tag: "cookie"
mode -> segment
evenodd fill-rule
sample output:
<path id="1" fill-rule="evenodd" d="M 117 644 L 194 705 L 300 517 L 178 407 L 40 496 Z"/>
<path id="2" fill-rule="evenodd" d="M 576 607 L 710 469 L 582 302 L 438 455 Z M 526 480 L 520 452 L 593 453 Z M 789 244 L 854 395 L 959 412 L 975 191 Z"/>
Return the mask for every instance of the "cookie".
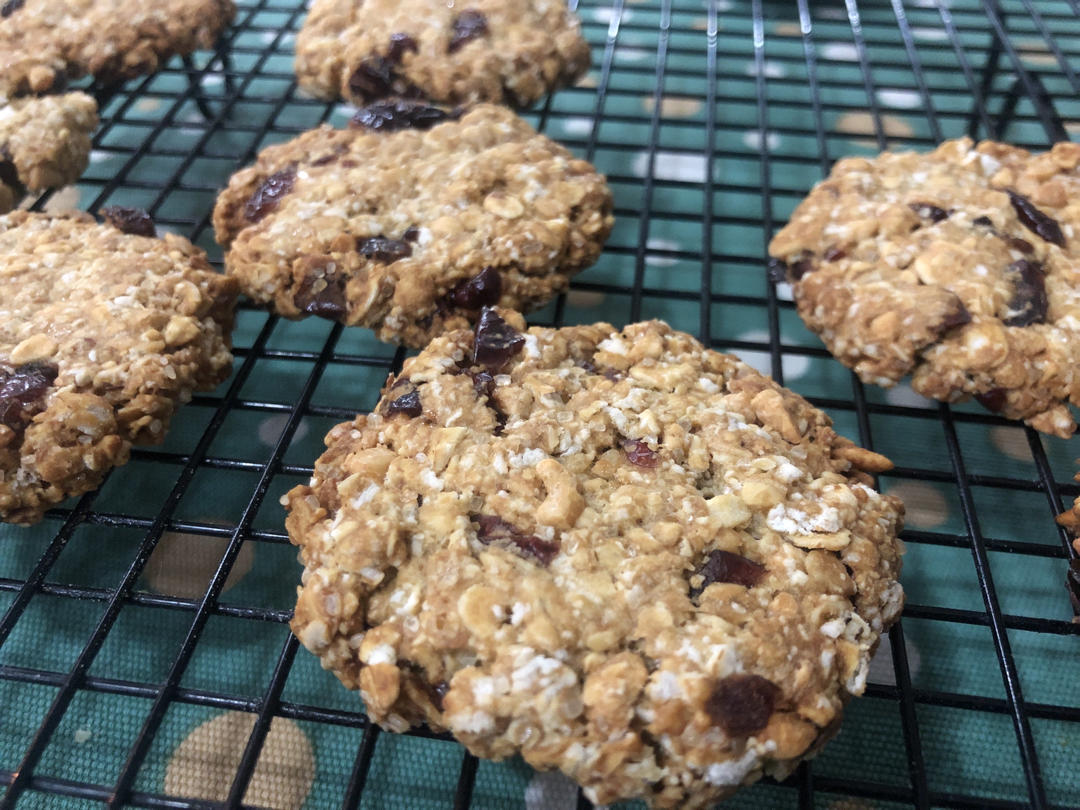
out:
<path id="1" fill-rule="evenodd" d="M 80 91 L 60 95 L 14 99 L 0 103 L 0 213 L 5 213 L 13 208 L 27 191 L 40 192 L 50 188 L 67 185 L 76 181 L 86 168 L 91 147 L 91 134 L 98 122 L 96 101 Z"/>
<path id="2" fill-rule="evenodd" d="M 836 357 L 866 381 L 888 387 L 910 373 L 914 391 L 949 403 L 975 396 L 987 409 L 1024 422 L 1041 431 L 1067 438 L 1077 426 L 1067 404 L 1080 404 L 1080 241 L 1080 144 L 1062 143 L 1039 155 L 1006 144 L 961 139 L 947 142 L 928 154 L 886 152 L 873 159 L 849 158 L 837 162 L 828 179 L 813 189 L 768 247 L 777 271 L 791 283 L 799 314 Z"/>
<path id="3" fill-rule="evenodd" d="M 423 98 L 451 104 L 490 102 L 527 106 L 556 88 L 577 82 L 589 68 L 591 50 L 581 34 L 578 19 L 568 11 L 564 0 L 474 0 L 458 5 L 440 0 L 315 0 L 296 41 L 296 72 L 300 86 L 323 99 L 343 97 L 361 105 L 392 96 Z"/>
<path id="4" fill-rule="evenodd" d="M 421 347 L 433 336 L 474 323 L 482 305 L 498 303 L 521 310 L 537 307 L 568 287 L 570 277 L 595 261 L 613 224 L 611 194 L 602 175 L 505 108 L 481 104 L 463 115 L 400 100 L 361 109 L 351 128 L 339 131 L 326 126 L 262 151 L 255 165 L 234 175 L 215 206 L 214 221 L 217 241 L 227 247 L 226 268 L 250 298 L 289 318 L 318 315 L 348 324 L 372 327 L 383 340 Z"/>
<path id="5" fill-rule="evenodd" d="M 287 493 L 288 530 L 305 566 L 291 629 L 348 688 L 359 689 L 371 719 L 396 732 L 421 722 L 450 731 L 476 755 L 499 759 L 519 753 L 537 769 L 558 768 L 584 786 L 594 803 L 641 797 L 655 807 L 703 808 L 766 773 L 782 779 L 835 732 L 845 701 L 863 691 L 876 640 L 900 615 L 901 502 L 872 490 L 869 472 L 888 469 L 889 461 L 835 434 L 826 415 L 730 355 L 719 354 L 659 322 L 527 330 L 517 314 L 486 309 L 475 332 L 459 330 L 436 339 L 389 382 L 375 411 L 332 429 L 310 482 Z"/>
<path id="6" fill-rule="evenodd" d="M 0 90 L 9 97 L 29 93 L 41 93 L 63 87 L 67 80 L 89 74 L 103 82 L 115 82 L 154 72 L 174 55 L 186 55 L 200 48 L 211 48 L 236 13 L 232 0 L 161 0 L 151 3 L 130 3 L 123 0 L 6 0 L 0 10 Z"/>
<path id="7" fill-rule="evenodd" d="M 210 390 L 227 376 L 232 365 L 228 338 L 237 291 L 235 281 L 214 272 L 200 249 L 172 233 L 160 239 L 135 234 L 146 233 L 149 216 L 133 209 L 105 209 L 111 224 L 99 225 L 88 214 L 48 215 L 19 211 L 0 217 L 0 287 L 5 291 L 0 300 L 0 519 L 24 525 L 38 521 L 49 506 L 98 486 L 110 468 L 126 462 L 131 444 L 161 443 L 176 405 L 189 399 L 193 390 Z"/>

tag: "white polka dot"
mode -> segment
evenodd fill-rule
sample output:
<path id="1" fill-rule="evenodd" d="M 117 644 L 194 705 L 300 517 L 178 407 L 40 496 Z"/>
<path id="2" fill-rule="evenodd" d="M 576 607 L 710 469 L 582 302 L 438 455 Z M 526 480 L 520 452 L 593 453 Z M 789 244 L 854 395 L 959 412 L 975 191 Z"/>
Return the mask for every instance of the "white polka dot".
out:
<path id="1" fill-rule="evenodd" d="M 214 574 L 229 543 L 229 538 L 207 536 L 176 532 L 166 532 L 159 541 L 145 566 L 143 575 L 149 588 L 156 593 L 190 599 L 198 599 L 204 594 Z M 249 541 L 242 544 L 226 579 L 222 592 L 227 592 L 242 580 L 254 565 L 255 544 Z"/>
<path id="2" fill-rule="evenodd" d="M 197 727 L 177 748 L 170 759 L 166 771 L 164 786 L 167 794 L 220 802 L 226 799 L 255 721 L 253 714 L 230 711 L 219 715 Z M 302 807 L 314 781 L 316 766 L 311 742 L 297 723 L 286 718 L 274 717 L 243 799 L 243 803 L 292 810 Z"/>
<path id="3" fill-rule="evenodd" d="M 338 104 L 333 108 L 332 115 L 335 116 L 349 118 L 356 112 L 355 108 L 346 104 Z"/>
<path id="4" fill-rule="evenodd" d="M 52 196 L 46 202 L 44 207 L 46 211 L 51 213 L 69 211 L 78 207 L 81 195 L 79 189 L 74 186 L 68 186 L 54 192 Z"/>
<path id="5" fill-rule="evenodd" d="M 783 65 L 777 62 L 766 59 L 763 63 L 763 75 L 767 78 L 781 78 L 786 76 L 787 72 Z M 758 67 L 756 61 L 752 61 L 747 64 L 744 71 L 747 76 L 758 76 Z"/>
<path id="6" fill-rule="evenodd" d="M 73 735 L 73 741 L 78 745 L 84 744 L 92 738 L 92 731 L 82 728 L 78 728 Z"/>
<path id="7" fill-rule="evenodd" d="M 890 484 L 887 489 L 887 493 L 901 498 L 905 506 L 905 525 L 912 528 L 931 529 L 941 526 L 948 520 L 948 510 L 944 496 L 941 491 L 931 484 L 914 481 L 898 481 Z"/>
<path id="8" fill-rule="evenodd" d="M 290 417 L 290 414 L 281 413 L 268 417 L 261 422 L 258 429 L 259 440 L 265 445 L 272 447 L 276 444 Z M 293 435 L 293 441 L 301 440 L 310 432 L 306 422 L 301 421 Z"/>
<path id="9" fill-rule="evenodd" d="M 267 43 L 273 42 L 277 36 L 277 31 L 267 31 L 263 33 L 262 32 L 261 37 L 262 42 Z"/>
<path id="10" fill-rule="evenodd" d="M 657 251 L 675 251 L 681 249 L 681 244 L 670 240 L 654 237 L 647 240 L 647 249 Z M 678 260 L 672 257 L 661 255 L 647 254 L 645 259 L 646 265 L 661 267 L 669 267 L 675 265 Z"/>
<path id="11" fill-rule="evenodd" d="M 772 372 L 771 352 L 764 350 L 731 349 L 730 351 L 759 372 L 771 376 Z M 809 369 L 810 361 L 808 357 L 801 355 L 784 354 L 781 359 L 785 383 L 803 377 Z M 753 330 L 738 335 L 737 339 L 741 341 L 756 342 L 760 343 L 769 341 L 769 333 L 764 330 Z"/>
<path id="12" fill-rule="evenodd" d="M 909 90 L 882 89 L 877 91 L 876 95 L 879 102 L 884 105 L 898 108 L 913 109 L 922 106 L 922 98 L 918 92 Z"/>
<path id="13" fill-rule="evenodd" d="M 591 291 L 579 290 L 571 290 L 567 295 L 567 304 L 572 307 L 582 309 L 598 308 L 604 305 L 606 298 L 605 293 Z"/>
<path id="14" fill-rule="evenodd" d="M 992 427 L 990 431 L 991 441 L 995 448 L 1005 455 L 1015 460 L 1032 463 L 1032 454 L 1025 433 L 1021 428 L 1007 427 Z"/>
<path id="15" fill-rule="evenodd" d="M 903 407 L 908 407 L 927 408 L 936 406 L 935 401 L 917 394 L 905 381 L 885 390 L 884 396 L 887 402 L 892 405 Z"/>
<path id="16" fill-rule="evenodd" d="M 566 118 L 561 122 L 561 126 L 564 132 L 568 134 L 581 135 L 588 135 L 593 130 L 594 121 L 592 118 L 580 117 Z"/>
<path id="17" fill-rule="evenodd" d="M 601 7 L 593 10 L 592 15 L 593 19 L 598 22 L 610 24 L 616 17 L 613 8 L 605 8 Z M 621 22 L 629 22 L 634 16 L 634 11 L 624 8 L 621 17 Z"/>
<path id="18" fill-rule="evenodd" d="M 732 10 L 735 6 L 733 0 L 717 0 L 711 5 L 715 5 L 717 11 L 722 12 Z M 708 8 L 710 4 L 709 0 L 705 0 L 701 3 L 703 8 Z"/>
<path id="19" fill-rule="evenodd" d="M 839 7 L 825 7 L 815 10 L 816 15 L 823 19 L 843 20 L 847 20 L 847 15 L 844 9 Z"/>
<path id="20" fill-rule="evenodd" d="M 615 58 L 620 61 L 631 62 L 643 61 L 649 58 L 653 52 L 647 50 L 635 48 L 620 48 L 615 51 Z"/>
<path id="21" fill-rule="evenodd" d="M 912 27 L 911 32 L 914 38 L 932 41 L 940 41 L 948 39 L 948 33 L 942 29 L 927 27 Z"/>
<path id="22" fill-rule="evenodd" d="M 145 98 L 140 100 L 136 103 L 135 108 L 141 111 L 151 111 L 156 110 L 160 107 L 162 103 L 161 99 L 151 98 Z"/>
<path id="23" fill-rule="evenodd" d="M 662 180 L 699 183 L 704 182 L 707 166 L 707 160 L 704 155 L 686 154 L 658 151 L 655 155 L 655 159 L 653 167 L 653 177 Z M 633 162 L 632 171 L 636 177 L 644 177 L 648 171 L 649 161 L 649 153 L 642 152 L 637 155 Z"/>
<path id="24" fill-rule="evenodd" d="M 824 43 L 821 49 L 821 55 L 827 59 L 837 61 L 858 61 L 858 52 L 854 44 L 839 42 Z"/>
<path id="25" fill-rule="evenodd" d="M 91 164 L 100 163 L 113 157 L 112 153 L 100 150 L 90 150 L 89 159 Z"/>
<path id="26" fill-rule="evenodd" d="M 794 299 L 791 285 L 786 282 L 780 282 L 775 285 L 777 298 L 783 301 L 793 301 Z"/>
<path id="27" fill-rule="evenodd" d="M 538 772 L 533 776 L 526 788 L 524 795 L 526 810 L 569 810 L 576 806 L 577 790 L 577 785 L 562 773 L 557 771 Z"/>
<path id="28" fill-rule="evenodd" d="M 750 149 L 757 151 L 761 150 L 761 134 L 760 130 L 750 130 L 742 134 L 742 142 Z M 766 133 L 765 143 L 769 151 L 777 149 L 781 143 L 781 137 L 778 133 L 770 131 Z"/>
<path id="29" fill-rule="evenodd" d="M 883 636 L 876 652 L 870 662 L 869 675 L 869 681 L 879 684 L 895 685 L 896 681 L 891 644 L 887 636 Z M 916 676 L 921 666 L 921 655 L 910 639 L 905 639 L 905 650 L 909 673 L 912 678 Z"/>
<path id="30" fill-rule="evenodd" d="M 224 81 L 224 77 L 220 74 L 208 74 L 203 76 L 201 80 L 201 84 L 207 87 L 218 86 L 222 85 Z"/>

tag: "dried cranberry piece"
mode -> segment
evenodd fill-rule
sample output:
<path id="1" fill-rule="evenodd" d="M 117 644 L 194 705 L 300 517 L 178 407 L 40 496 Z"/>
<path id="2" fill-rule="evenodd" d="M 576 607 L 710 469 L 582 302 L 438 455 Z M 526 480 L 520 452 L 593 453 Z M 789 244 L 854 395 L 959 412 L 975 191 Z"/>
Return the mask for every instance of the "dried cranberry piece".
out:
<path id="1" fill-rule="evenodd" d="M 149 213 L 142 209 L 132 207 L 114 206 L 103 207 L 99 212 L 108 224 L 126 234 L 152 237 L 156 236 L 154 220 Z"/>
<path id="2" fill-rule="evenodd" d="M 333 320 L 342 320 L 347 313 L 347 307 L 345 293 L 346 279 L 341 275 L 320 276 L 312 274 L 305 277 L 294 295 L 294 301 L 303 313 Z"/>
<path id="3" fill-rule="evenodd" d="M 383 263 L 391 263 L 403 258 L 411 256 L 412 252 L 411 245 L 404 241 L 387 238 L 381 234 L 377 236 L 357 240 L 357 251 L 367 258 L 376 260 Z"/>
<path id="4" fill-rule="evenodd" d="M 1004 239 L 1010 247 L 1023 253 L 1030 254 L 1034 252 L 1034 248 L 1032 244 L 1026 240 L 1018 237 L 1009 236 Z"/>
<path id="5" fill-rule="evenodd" d="M 32 362 L 13 367 L 0 363 L 0 423 L 17 432 L 21 431 L 35 414 L 42 410 L 44 397 L 60 372 L 55 364 Z"/>
<path id="6" fill-rule="evenodd" d="M 418 45 L 415 39 L 406 33 L 393 33 L 390 38 L 390 46 L 388 50 L 386 58 L 395 64 L 399 64 L 402 58 L 406 52 L 416 53 L 419 49 Z"/>
<path id="7" fill-rule="evenodd" d="M 410 243 L 414 243 L 418 240 L 420 231 L 417 226 L 409 226 L 402 235 L 402 240 Z"/>
<path id="8" fill-rule="evenodd" d="M 1080 616 L 1080 559 L 1075 558 L 1070 560 L 1067 574 L 1066 583 L 1073 609 L 1075 615 Z"/>
<path id="9" fill-rule="evenodd" d="M 500 545 L 511 544 L 526 555 L 533 557 L 544 565 L 549 565 L 559 550 L 557 542 L 547 541 L 532 535 L 526 535 L 511 524 L 494 515 L 470 514 L 470 520 L 478 525 L 477 537 L 480 542 L 486 544 L 496 543 Z"/>
<path id="10" fill-rule="evenodd" d="M 708 585 L 718 582 L 738 584 L 748 588 L 758 584 L 766 572 L 766 567 L 741 555 L 721 550 L 713 550 L 694 573 L 703 577 L 701 587 L 690 589 L 690 597 L 695 598 L 701 594 Z"/>
<path id="11" fill-rule="evenodd" d="M 1065 238 L 1057 221 L 1034 206 L 1029 199 L 1011 190 L 1006 191 L 1021 223 L 1030 230 L 1045 240 L 1061 247 L 1065 247 Z"/>
<path id="12" fill-rule="evenodd" d="M 996 387 L 985 392 L 975 395 L 975 399 L 984 407 L 991 412 L 998 413 L 1002 411 L 1006 402 L 1006 389 L 1000 387 Z"/>
<path id="13" fill-rule="evenodd" d="M 735 674 L 717 681 L 710 695 L 705 702 L 704 707 L 710 718 L 731 737 L 746 737 L 759 731 L 767 725 L 781 692 L 780 688 L 766 678 L 752 674 Z"/>
<path id="14" fill-rule="evenodd" d="M 942 334 L 953 328 L 967 324 L 972 321 L 972 317 L 969 312 L 961 301 L 957 300 L 957 308 L 945 316 L 940 328 Z"/>
<path id="15" fill-rule="evenodd" d="M 473 362 L 495 372 L 502 368 L 509 360 L 521 350 L 525 343 L 525 338 L 496 313 L 493 309 L 485 307 L 482 311 L 475 330 Z"/>
<path id="16" fill-rule="evenodd" d="M 419 417 L 422 413 L 422 406 L 418 390 L 414 389 L 389 402 L 386 408 L 386 415 L 391 416 L 397 413 L 402 413 L 412 418 Z"/>
<path id="17" fill-rule="evenodd" d="M 439 123 L 457 116 L 437 107 L 429 106 L 419 102 L 406 100 L 397 100 L 388 102 L 375 103 L 359 109 L 350 122 L 353 126 L 372 131 L 381 131 L 388 132 L 409 129 L 427 130 Z"/>
<path id="18" fill-rule="evenodd" d="M 0 17 L 6 18 L 19 9 L 23 7 L 25 0 L 6 0 L 0 8 Z"/>
<path id="19" fill-rule="evenodd" d="M 277 207 L 281 198 L 292 191 L 296 180 L 296 171 L 294 166 L 290 166 L 269 176 L 264 180 L 252 195 L 245 206 L 244 215 L 249 222 L 258 222 Z"/>
<path id="20" fill-rule="evenodd" d="M 452 25 L 452 33 L 447 52 L 453 53 L 470 41 L 489 32 L 486 17 L 483 13 L 473 10 L 464 10 L 457 16 Z"/>
<path id="21" fill-rule="evenodd" d="M 909 208 L 919 215 L 921 218 L 928 219 L 933 223 L 937 223 L 946 219 L 949 217 L 949 212 L 933 204 L 924 202 L 914 202 L 909 204 Z"/>
<path id="22" fill-rule="evenodd" d="M 808 273 L 812 272 L 815 268 L 810 257 L 805 257 L 789 265 L 789 272 L 792 279 L 798 281 Z"/>
<path id="23" fill-rule="evenodd" d="M 348 84 L 350 91 L 355 95 L 366 100 L 380 99 L 392 94 L 394 74 L 390 62 L 382 57 L 372 57 L 362 61 L 350 77 Z"/>
<path id="24" fill-rule="evenodd" d="M 625 439 L 621 442 L 623 447 L 626 452 L 628 460 L 634 465 L 645 468 L 654 468 L 658 466 L 660 462 L 657 452 L 650 449 L 645 441 Z"/>
<path id="25" fill-rule="evenodd" d="M 477 372 L 469 372 L 469 375 L 472 380 L 474 389 L 478 397 L 482 396 L 486 396 L 490 401 L 493 395 L 494 389 L 494 376 L 490 373 L 486 371 L 481 371 Z"/>
<path id="26" fill-rule="evenodd" d="M 419 89 L 395 71 L 391 59 L 375 56 L 362 61 L 349 78 L 348 86 L 351 93 L 366 102 L 375 101 L 392 95 L 414 97 L 420 95 Z"/>
<path id="27" fill-rule="evenodd" d="M 1021 259 L 1009 265 L 1008 272 L 1016 277 L 1013 283 L 1013 294 L 1008 303 L 1009 315 L 1003 319 L 1003 324 L 1011 326 L 1025 326 L 1035 323 L 1043 323 L 1047 314 L 1048 304 L 1043 267 L 1040 262 Z"/>
<path id="28" fill-rule="evenodd" d="M 483 307 L 497 304 L 502 294 L 502 279 L 498 271 L 492 267 L 486 267 L 475 276 L 458 284 L 447 293 L 446 299 L 449 304 L 467 310 L 476 310 Z"/>
<path id="29" fill-rule="evenodd" d="M 827 261 L 838 261 L 848 256 L 847 251 L 840 247 L 834 245 L 829 247 L 824 253 L 823 258 Z"/>

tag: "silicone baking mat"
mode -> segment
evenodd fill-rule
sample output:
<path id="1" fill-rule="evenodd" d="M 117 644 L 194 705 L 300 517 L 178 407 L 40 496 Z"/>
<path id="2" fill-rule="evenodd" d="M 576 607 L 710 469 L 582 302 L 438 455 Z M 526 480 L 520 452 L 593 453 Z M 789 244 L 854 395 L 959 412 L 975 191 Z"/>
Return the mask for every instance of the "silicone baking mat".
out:
<path id="1" fill-rule="evenodd" d="M 898 466 L 879 481 L 908 504 L 905 618 L 881 646 L 865 697 L 851 704 L 841 732 L 819 757 L 782 785 L 764 780 L 724 805 L 741 808 L 1045 807 L 1080 805 L 1080 641 L 1064 583 L 1070 549 L 1052 517 L 1080 491 L 1071 480 L 1077 444 L 1041 436 L 973 406 L 940 407 L 902 385 L 887 391 L 860 385 L 798 321 L 787 290 L 766 280 L 764 245 L 806 191 L 840 156 L 897 148 L 927 149 L 944 137 L 994 135 L 1038 150 L 1080 128 L 1080 22 L 1076 0 L 916 0 L 821 2 L 806 0 L 581 0 L 578 10 L 594 56 L 588 79 L 525 113 L 531 122 L 609 174 L 618 223 L 600 262 L 574 280 L 571 293 L 531 317 L 541 325 L 662 318 L 773 375 L 829 412 L 841 432 L 892 457 Z M 65 504 L 35 528 L 0 527 L 0 804 L 3 808 L 182 807 L 554 808 L 589 806 L 566 779 L 535 773 L 519 760 L 479 764 L 454 742 L 422 731 L 398 737 L 368 725 L 360 703 L 291 638 L 287 625 L 300 570 L 284 532 L 280 494 L 307 477 L 328 427 L 374 405 L 383 379 L 405 356 L 363 331 L 314 319 L 292 323 L 248 307 L 239 312 L 233 377 L 181 409 L 163 446 L 136 450 L 99 491 Z M 300 95 L 291 72 L 292 46 L 305 9 L 291 0 L 241 0 L 237 20 L 216 49 L 121 87 L 92 87 L 102 103 L 102 122 L 84 181 L 32 203 L 47 209 L 117 204 L 147 207 L 162 228 L 192 237 L 220 263 L 208 219 L 217 190 L 262 147 L 326 121 L 342 125 L 351 111 Z"/>

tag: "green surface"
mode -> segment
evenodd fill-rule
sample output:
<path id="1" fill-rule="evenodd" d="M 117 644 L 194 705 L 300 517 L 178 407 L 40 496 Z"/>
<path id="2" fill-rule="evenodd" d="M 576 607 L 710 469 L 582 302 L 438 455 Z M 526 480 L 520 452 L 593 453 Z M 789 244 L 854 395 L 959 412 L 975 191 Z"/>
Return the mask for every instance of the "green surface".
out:
<path id="1" fill-rule="evenodd" d="M 892 4 L 870 1 L 859 7 L 865 66 L 844 6 L 810 1 L 811 34 L 802 35 L 796 2 L 763 2 L 761 67 L 755 59 L 751 3 L 718 0 L 715 39 L 717 82 L 708 84 L 709 2 L 674 2 L 667 41 L 658 34 L 667 9 L 657 0 L 627 3 L 616 28 L 609 3 L 581 0 L 581 14 L 595 67 L 583 86 L 562 92 L 528 117 L 611 176 L 619 219 L 604 257 L 578 278 L 561 314 L 567 323 L 659 317 L 700 336 L 705 335 L 805 395 L 826 400 L 840 431 L 859 440 L 852 378 L 783 305 L 772 333 L 763 263 L 764 242 L 823 171 L 823 160 L 888 147 L 930 147 L 935 119 L 944 138 L 966 131 L 973 93 L 939 9 L 932 2 L 899 3 L 927 89 L 918 87 Z M 246 462 L 241 468 L 205 464 L 185 490 L 172 516 L 197 528 L 165 535 L 87 671 L 99 689 L 79 689 L 48 743 L 36 775 L 112 787 L 182 644 L 239 517 L 253 498 L 263 498 L 242 544 L 217 610 L 207 623 L 135 781 L 135 790 L 161 794 L 181 742 L 233 705 L 251 708 L 265 695 L 289 635 L 285 623 L 244 617 L 245 607 L 289 613 L 300 569 L 283 535 L 280 495 L 304 475 L 276 471 L 264 498 L 256 486 L 314 366 L 308 357 L 257 358 L 239 396 L 280 408 L 234 407 L 208 449 L 210 459 Z M 939 409 L 901 385 L 890 391 L 865 389 L 868 402 L 895 408 L 870 415 L 871 438 L 899 467 L 881 485 L 906 499 L 909 531 L 904 584 L 921 617 L 903 620 L 910 679 L 919 695 L 948 693 L 986 698 L 980 710 L 915 703 L 930 791 L 1026 803 L 1028 795 L 979 582 Z M 201 80 L 223 117 L 208 124 L 185 94 L 187 78 L 178 68 L 129 85 L 109 103 L 84 182 L 53 199 L 86 208 L 103 203 L 151 206 L 161 226 L 192 236 L 219 259 L 207 222 L 216 189 L 263 144 L 284 140 L 323 118 L 342 125 L 350 111 L 298 99 L 291 81 L 291 44 L 302 16 L 291 8 L 242 1 L 233 67 L 262 74 L 241 80 L 234 102 L 213 70 Z M 91 506 L 104 520 L 77 526 L 44 577 L 47 585 L 75 585 L 95 600 L 35 592 L 0 653 L 0 772 L 14 771 L 119 584 L 139 556 L 146 528 L 110 526 L 109 514 L 154 520 L 216 411 L 213 398 L 183 408 L 159 456 L 142 456 L 111 475 Z M 956 434 L 970 481 L 975 524 L 985 537 L 1014 544 L 988 554 L 1001 608 L 1009 616 L 1068 621 L 1061 544 L 1024 429 L 957 417 Z M 814 805 L 835 810 L 905 805 L 845 795 L 836 780 L 853 778 L 901 798 L 912 784 L 887 642 L 871 673 L 874 695 L 853 703 L 842 731 L 812 767 L 830 789 L 816 791 Z M 1041 706 L 1031 725 L 1050 802 L 1077 804 L 1080 724 L 1055 717 L 1054 705 L 1080 710 L 1076 636 L 1008 630 L 1025 700 Z M 336 414 L 371 408 L 394 351 L 360 329 L 342 333 L 303 419 L 287 443 L 284 464 L 309 466 Z M 379 734 L 362 808 L 446 808 L 452 806 L 463 750 L 451 742 Z M 345 713 L 335 722 L 297 721 L 288 735 L 273 732 L 262 757 L 285 757 L 281 778 L 309 780 L 305 808 L 339 807 L 363 736 Z M 479 765 L 473 795 L 477 808 L 573 808 L 575 794 L 565 781 L 515 762 Z M 1022 65 L 1037 71 L 1071 132 L 1080 101 L 1020 2 L 1008 2 L 1010 40 Z M 0 526 L 0 610 L 5 610 L 63 523 L 52 517 L 33 529 Z M 287 707 L 356 713 L 361 704 L 301 648 L 285 678 L 281 698 Z M 957 0 L 946 15 L 977 82 L 991 42 L 986 18 L 975 0 Z M 265 346 L 272 351 L 320 353 L 332 328 L 322 320 L 273 324 Z M 1080 25 L 1065 2 L 1037 2 L 1060 48 L 1074 61 L 1080 52 Z M 795 785 L 761 784 L 740 793 L 726 806 L 744 808 L 796 807 Z M 1030 103 L 1023 99 L 1005 137 L 1037 147 L 1047 141 Z M 1057 482 L 1072 476 L 1075 443 L 1039 436 Z M 266 314 L 246 309 L 237 321 L 236 345 L 249 349 L 269 323 Z M 19 808 L 84 808 L 92 803 L 28 790 Z M 1014 74 L 1006 57 L 987 104 L 999 110 Z M 942 621 L 931 612 L 940 607 L 972 612 L 969 624 Z M 658 52 L 668 48 L 658 114 L 655 96 Z M 768 345 L 778 336 L 783 350 L 782 368 L 773 368 Z M 254 781 L 275 796 L 293 795 L 261 774 Z M 611 72 L 599 119 L 597 86 L 606 65 Z M 698 300 L 703 283 L 722 298 L 703 309 Z M 807 54 L 812 52 L 818 104 L 812 104 Z M 178 608 L 159 604 L 162 594 L 184 598 Z M 534 316 L 543 323 L 556 313 L 551 305 Z M 707 102 L 715 97 L 711 141 Z M 714 255 L 700 256 L 707 235 Z M 1022 552 L 1053 548 L 1058 556 Z"/>

